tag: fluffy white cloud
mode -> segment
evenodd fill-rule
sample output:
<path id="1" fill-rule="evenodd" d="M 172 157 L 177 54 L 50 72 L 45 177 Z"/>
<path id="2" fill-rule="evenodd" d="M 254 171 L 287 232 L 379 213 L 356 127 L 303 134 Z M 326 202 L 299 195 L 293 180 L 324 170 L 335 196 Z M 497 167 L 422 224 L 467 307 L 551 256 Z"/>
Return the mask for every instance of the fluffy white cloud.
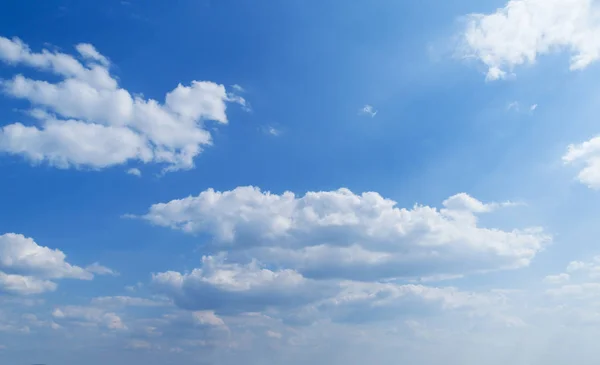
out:
<path id="1" fill-rule="evenodd" d="M 47 280 L 41 280 L 31 276 L 27 276 L 11 274 L 7 274 L 1 271 L 0 272 L 0 292 L 3 292 L 13 294 L 25 295 L 38 294 L 55 290 L 57 286 L 54 282 Z"/>
<path id="2" fill-rule="evenodd" d="M 203 127 L 203 122 L 209 120 L 224 124 L 228 122 L 226 114 L 226 103 L 233 102 L 248 108 L 247 102 L 239 96 L 226 92 L 225 87 L 208 81 L 192 81 L 190 85 L 180 85 L 166 94 L 164 103 L 133 94 L 119 87 L 117 80 L 111 76 L 109 70 L 110 62 L 90 44 L 80 44 L 75 47 L 86 63 L 81 62 L 72 55 L 44 50 L 40 53 L 35 53 L 19 40 L 0 37 L 0 61 L 10 64 L 30 66 L 59 75 L 64 79 L 55 83 L 27 78 L 21 75 L 2 81 L 0 85 L 4 93 L 13 97 L 29 100 L 36 108 L 30 115 L 39 120 L 39 126 L 26 126 L 20 123 L 4 126 L 0 131 L 0 151 L 22 155 L 34 162 L 46 162 L 59 168 L 82 167 L 97 169 L 126 163 L 134 160 L 144 163 L 157 163 L 166 164 L 166 170 L 187 169 L 194 167 L 194 159 L 204 147 L 211 144 L 211 134 Z"/>
<path id="3" fill-rule="evenodd" d="M 90 279 L 94 277 L 91 273 L 80 267 L 72 265 L 65 261 L 66 255 L 61 251 L 57 249 L 51 249 L 47 247 L 40 246 L 32 239 L 19 234 L 9 233 L 0 236 L 0 270 L 9 270 L 17 272 L 34 274 L 49 278 L 61 278 Z"/>
<path id="4" fill-rule="evenodd" d="M 412 209 L 398 208 L 395 202 L 373 192 L 357 195 L 346 189 L 327 192 L 310 192 L 299 198 L 289 191 L 279 195 L 261 191 L 253 187 L 239 187 L 231 191 L 219 192 L 209 189 L 196 196 L 153 205 L 143 218 L 157 225 L 169 227 L 189 233 L 207 233 L 214 237 L 214 250 L 232 249 L 230 256 L 242 255 L 245 250 L 262 261 L 293 269 L 308 277 L 333 277 L 357 280 L 371 280 L 394 277 L 425 277 L 433 275 L 452 275 L 527 266 L 550 239 L 540 228 L 517 229 L 510 231 L 480 227 L 477 216 L 513 203 L 483 203 L 465 194 L 457 194 L 444 201 L 442 210 L 416 204 Z"/>
<path id="5" fill-rule="evenodd" d="M 600 189 L 600 136 L 598 136 L 580 144 L 573 144 L 568 147 L 568 152 L 562 157 L 563 163 L 570 165 L 583 165 L 583 169 L 578 173 L 577 178 L 580 182 L 595 190 Z"/>
<path id="6" fill-rule="evenodd" d="M 327 286 L 305 278 L 297 272 L 289 269 L 273 271 L 263 267 L 255 261 L 245 265 L 225 263 L 225 257 L 204 256 L 202 260 L 202 266 L 189 273 L 182 273 L 171 271 L 153 274 L 152 281 L 154 288 L 159 292 L 173 298 L 177 305 L 187 309 L 198 310 L 218 310 L 222 312 L 234 312 L 261 311 L 271 307 L 287 307 L 300 306 L 320 298 L 327 293 Z"/>
<path id="7" fill-rule="evenodd" d="M 468 23 L 463 35 L 464 44 L 460 50 L 461 56 L 478 59 L 488 67 L 487 80 L 494 80 L 503 78 L 517 66 L 534 63 L 539 55 L 560 51 L 566 51 L 571 53 L 570 70 L 583 69 L 600 58 L 600 19 L 598 15 L 600 8 L 596 0 L 510 0 L 505 6 L 489 14 L 471 14 L 468 18 Z"/>
<path id="8" fill-rule="evenodd" d="M 95 274 L 106 274 L 113 271 L 96 263 L 85 269 L 67 262 L 66 256 L 62 251 L 38 245 L 34 240 L 18 234 L 9 233 L 0 235 L 0 290 L 20 294 L 35 294 L 56 290 L 56 284 L 50 280 L 66 278 L 84 280 L 91 280 Z"/>

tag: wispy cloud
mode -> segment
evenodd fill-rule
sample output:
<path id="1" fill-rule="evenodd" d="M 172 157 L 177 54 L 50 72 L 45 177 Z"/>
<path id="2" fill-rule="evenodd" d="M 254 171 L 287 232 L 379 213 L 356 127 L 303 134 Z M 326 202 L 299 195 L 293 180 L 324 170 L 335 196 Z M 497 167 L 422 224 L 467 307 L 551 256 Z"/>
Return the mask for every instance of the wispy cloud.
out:
<path id="1" fill-rule="evenodd" d="M 374 107 L 368 104 L 367 104 L 362 108 L 360 109 L 359 114 L 362 115 L 367 115 L 373 118 L 374 117 L 375 117 L 378 112 Z"/>

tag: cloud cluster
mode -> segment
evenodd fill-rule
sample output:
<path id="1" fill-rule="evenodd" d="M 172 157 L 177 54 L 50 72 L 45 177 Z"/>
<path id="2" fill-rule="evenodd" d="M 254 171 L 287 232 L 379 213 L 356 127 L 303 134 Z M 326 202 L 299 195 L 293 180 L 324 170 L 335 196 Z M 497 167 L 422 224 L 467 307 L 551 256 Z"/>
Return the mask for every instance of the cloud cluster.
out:
<path id="1" fill-rule="evenodd" d="M 566 267 L 565 272 L 555 275 L 549 275 L 543 280 L 548 284 L 553 286 L 545 292 L 553 297 L 566 297 L 573 299 L 595 297 L 600 296 L 600 256 L 596 256 L 589 261 L 571 261 Z"/>
<path id="2" fill-rule="evenodd" d="M 64 322 L 71 321 L 98 326 L 112 330 L 123 330 L 127 329 L 121 319 L 116 313 L 107 311 L 101 308 L 95 307 L 73 306 L 64 306 L 66 307 L 57 308 L 53 311 L 52 315 L 55 320 L 60 323 Z"/>
<path id="3" fill-rule="evenodd" d="M 514 229 L 510 231 L 480 227 L 477 216 L 513 203 L 483 203 L 463 193 L 451 197 L 443 202 L 443 208 L 416 205 L 410 209 L 397 207 L 397 203 L 374 192 L 355 194 L 347 189 L 324 192 L 309 192 L 300 197 L 288 191 L 280 195 L 264 192 L 254 187 L 239 187 L 231 191 L 219 192 L 209 189 L 196 196 L 153 205 L 142 218 L 156 225 L 168 227 L 190 233 L 205 233 L 213 237 L 213 250 L 230 250 L 230 255 L 238 255 L 240 250 L 248 250 L 259 260 L 296 270 L 312 278 L 366 279 L 373 280 L 401 277 L 408 278 L 458 274 L 523 267 L 528 264 L 550 239 L 541 228 Z"/>
<path id="4" fill-rule="evenodd" d="M 227 123 L 226 104 L 233 102 L 246 107 L 246 101 L 241 97 L 227 92 L 224 86 L 207 81 L 193 81 L 188 85 L 179 84 L 176 88 L 166 94 L 164 102 L 148 99 L 119 87 L 118 80 L 109 73 L 110 61 L 89 44 L 80 44 L 76 46 L 79 58 L 73 55 L 45 50 L 39 53 L 32 52 L 27 45 L 19 40 L 0 37 L 0 60 L 10 65 L 32 67 L 41 71 L 49 72 L 61 78 L 58 82 L 31 79 L 19 74 L 8 80 L 1 80 L 0 88 L 5 94 L 16 98 L 28 100 L 34 107 L 29 114 L 38 121 L 38 126 L 19 123 L 6 125 L 0 129 L 0 151 L 24 156 L 34 163 L 45 162 L 59 168 L 84 168 L 99 169 L 135 161 L 142 163 L 157 163 L 165 165 L 165 170 L 189 169 L 194 167 L 194 159 L 204 147 L 211 144 L 211 134 L 204 128 L 203 121 L 215 121 L 222 124 Z"/>
<path id="5" fill-rule="evenodd" d="M 595 0 L 510 0 L 505 6 L 489 14 L 472 14 L 468 16 L 468 22 L 462 38 L 464 42 L 460 50 L 461 56 L 476 59 L 484 64 L 488 68 L 486 80 L 494 80 L 505 78 L 516 66 L 535 63 L 538 56 L 560 51 L 566 51 L 571 53 L 570 70 L 583 69 L 600 58 L 600 20 L 598 16 L 600 8 Z"/>
<path id="6" fill-rule="evenodd" d="M 62 251 L 38 245 L 34 240 L 19 234 L 9 233 L 0 235 L 0 291 L 16 294 L 37 294 L 55 290 L 57 286 L 55 279 L 67 279 L 92 280 L 95 274 L 109 274 L 114 272 L 96 263 L 88 268 L 83 268 L 66 262 L 66 256 Z"/>
<path id="7" fill-rule="evenodd" d="M 578 181 L 595 190 L 600 189 L 600 135 L 589 140 L 579 144 L 573 144 L 568 147 L 568 152 L 562 157 L 563 163 L 570 165 L 583 165 L 583 167 L 577 176 Z"/>
<path id="8" fill-rule="evenodd" d="M 515 229 L 510 231 L 481 227 L 477 217 L 515 203 L 484 203 L 464 193 L 455 195 L 445 200 L 441 209 L 419 205 L 406 209 L 374 192 L 357 195 L 347 189 L 324 192 L 309 192 L 300 197 L 288 191 L 280 195 L 262 191 L 254 187 L 239 187 L 231 191 L 219 192 L 209 189 L 196 196 L 153 205 L 141 218 L 156 225 L 173 228 L 191 234 L 208 234 L 211 238 L 204 249 L 214 254 L 203 257 L 201 267 L 186 273 L 172 271 L 153 274 L 154 289 L 174 299 L 179 306 L 189 309 L 216 310 L 227 313 L 310 306 L 320 311 L 327 307 L 327 303 L 355 302 L 349 293 L 359 293 L 372 304 L 385 297 L 392 303 L 411 296 L 444 304 L 444 292 L 454 301 L 461 297 L 453 288 L 435 288 L 385 283 L 390 280 L 431 279 L 527 266 L 551 238 L 540 228 Z"/>

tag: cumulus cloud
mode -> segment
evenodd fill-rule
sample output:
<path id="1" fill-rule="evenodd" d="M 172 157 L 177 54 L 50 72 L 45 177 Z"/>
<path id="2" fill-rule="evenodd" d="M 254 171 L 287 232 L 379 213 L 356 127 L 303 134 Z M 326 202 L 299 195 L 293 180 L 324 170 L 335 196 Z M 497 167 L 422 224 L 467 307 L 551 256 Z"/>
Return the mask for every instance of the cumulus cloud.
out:
<path id="1" fill-rule="evenodd" d="M 587 141 L 579 144 L 572 144 L 568 146 L 568 151 L 562 158 L 563 162 L 568 165 L 572 165 L 583 166 L 577 176 L 578 181 L 592 189 L 596 190 L 600 189 L 600 136 L 597 136 Z"/>
<path id="2" fill-rule="evenodd" d="M 235 102 L 245 108 L 249 107 L 245 99 L 226 91 L 225 87 L 208 81 L 193 81 L 187 85 L 180 84 L 166 95 L 163 103 L 137 95 L 119 87 L 117 79 L 110 75 L 110 61 L 89 44 L 80 44 L 75 47 L 85 64 L 72 55 L 44 50 L 39 53 L 32 52 L 21 40 L 0 37 L 0 61 L 13 65 L 28 66 L 60 76 L 62 80 L 55 82 L 36 80 L 17 75 L 0 83 L 0 87 L 5 94 L 16 98 L 28 100 L 35 108 L 31 115 L 38 120 L 38 125 L 10 124 L 0 129 L 0 151 L 21 155 L 35 163 L 44 162 L 59 168 L 83 168 L 100 169 L 133 161 L 164 164 L 166 170 L 188 169 L 194 167 L 194 158 L 200 154 L 204 147 L 211 144 L 211 134 L 203 127 L 204 121 L 215 121 L 222 124 L 227 124 L 226 105 Z"/>
<path id="3" fill-rule="evenodd" d="M 255 261 L 245 265 L 234 263 L 225 263 L 225 257 L 204 256 L 202 260 L 202 266 L 188 273 L 181 273 L 171 271 L 153 274 L 152 279 L 153 286 L 159 293 L 167 295 L 173 298 L 176 304 L 184 308 L 194 310 L 213 310 L 217 309 L 221 312 L 236 312 L 261 311 L 271 307 L 288 307 L 299 306 L 315 300 L 326 293 L 326 287 L 305 278 L 297 272 L 289 269 L 273 271 L 263 267 Z"/>
<path id="4" fill-rule="evenodd" d="M 51 280 L 60 279 L 68 279 L 91 280 L 95 274 L 107 274 L 113 271 L 98 264 L 83 268 L 66 262 L 66 256 L 62 251 L 38 245 L 34 240 L 19 234 L 7 233 L 0 236 L 0 290 L 21 294 L 37 294 L 48 291 L 56 290 L 56 284 Z"/>
<path id="5" fill-rule="evenodd" d="M 481 227 L 478 222 L 478 216 L 515 203 L 484 203 L 464 193 L 453 196 L 444 201 L 441 209 L 419 205 L 409 209 L 397 207 L 395 202 L 373 192 L 357 195 L 347 189 L 325 192 L 310 192 L 300 197 L 288 191 L 280 195 L 264 192 L 254 187 L 239 187 L 231 191 L 219 192 L 209 189 L 196 196 L 153 205 L 142 218 L 156 225 L 168 227 L 190 233 L 206 233 L 214 238 L 212 247 L 214 251 L 229 250 L 230 256 L 242 255 L 244 250 L 260 260 L 295 270 L 304 276 L 315 278 L 325 277 L 358 280 L 374 280 L 395 277 L 428 277 L 434 275 L 453 275 L 492 270 L 509 269 L 527 266 L 551 238 L 539 228 L 514 229 L 510 231 Z"/>
<path id="6" fill-rule="evenodd" d="M 0 272 L 0 292 L 6 292 L 6 293 L 23 295 L 38 294 L 56 290 L 57 285 L 53 282 L 48 280 L 41 280 L 31 276 L 27 276 L 11 274 L 7 274 L 1 271 Z"/>
<path id="7" fill-rule="evenodd" d="M 250 312 L 260 312 L 281 318 L 288 323 L 309 323 L 323 320 L 343 323 L 354 322 L 368 322 L 398 318 L 405 314 L 424 314 L 441 310 L 465 311 L 471 315 L 487 316 L 498 310 L 502 303 L 502 294 L 480 294 L 464 292 L 452 287 L 436 288 L 421 285 L 358 281 L 315 280 L 306 278 L 290 269 L 274 271 L 261 266 L 255 261 L 247 265 L 225 263 L 224 258 L 204 257 L 201 267 L 189 273 L 168 272 L 153 274 L 153 287 L 162 294 L 172 297 L 177 305 L 187 310 L 203 310 L 192 314 L 196 322 L 213 326 L 224 326 L 223 321 L 214 314 L 237 315 Z"/>
<path id="8" fill-rule="evenodd" d="M 517 66 L 536 63 L 538 56 L 561 51 L 569 52 L 571 56 L 570 63 L 570 70 L 583 69 L 600 58 L 600 21 L 598 17 L 599 8 L 597 2 L 592 0 L 510 0 L 505 6 L 487 14 L 470 14 L 462 37 L 463 41 L 459 53 L 464 57 L 477 59 L 487 67 L 487 80 L 495 80 L 505 78 Z"/>

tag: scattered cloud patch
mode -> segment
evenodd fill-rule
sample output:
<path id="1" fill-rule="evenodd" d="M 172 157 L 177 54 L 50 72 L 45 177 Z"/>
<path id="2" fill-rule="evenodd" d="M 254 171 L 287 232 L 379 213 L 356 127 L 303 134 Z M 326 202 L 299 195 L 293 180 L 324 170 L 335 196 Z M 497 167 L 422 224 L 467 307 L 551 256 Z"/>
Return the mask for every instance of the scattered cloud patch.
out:
<path id="1" fill-rule="evenodd" d="M 103 309 L 96 307 L 74 306 L 63 306 L 55 309 L 52 313 L 53 318 L 60 323 L 72 321 L 93 325 L 112 330 L 125 330 L 128 328 L 124 324 L 119 316 L 113 312 L 109 312 Z"/>
<path id="2" fill-rule="evenodd" d="M 0 37 L 0 60 L 10 65 L 30 66 L 40 71 L 49 72 L 62 78 L 58 83 L 31 79 L 21 75 L 2 81 L 0 87 L 5 94 L 15 98 L 28 100 L 32 105 L 39 120 L 38 125 L 10 124 L 0 128 L 0 151 L 23 156 L 35 163 L 47 163 L 58 168 L 80 168 L 101 169 L 134 161 L 165 165 L 165 171 L 194 168 L 194 160 L 204 148 L 212 143 L 211 135 L 204 125 L 208 120 L 223 124 L 228 122 L 226 111 L 227 104 L 236 103 L 249 110 L 249 105 L 245 99 L 233 93 L 228 93 L 224 86 L 208 81 L 193 81 L 187 85 L 180 84 L 174 89 L 166 94 L 164 102 L 148 99 L 119 87 L 117 79 L 110 74 L 110 61 L 89 44 L 80 44 L 75 47 L 85 63 L 81 62 L 72 55 L 44 50 L 39 53 L 32 52 L 21 40 Z"/>
<path id="3" fill-rule="evenodd" d="M 131 168 L 126 171 L 127 173 L 127 174 L 139 177 L 143 176 L 142 175 L 142 173 L 140 169 L 136 168 Z"/>
<path id="4" fill-rule="evenodd" d="M 511 102 L 507 105 L 507 110 L 510 111 L 516 111 L 518 112 L 520 108 L 520 106 L 519 102 L 515 101 Z"/>
<path id="5" fill-rule="evenodd" d="M 401 277 L 406 278 L 420 278 L 438 275 L 459 275 L 492 270 L 512 269 L 527 266 L 536 255 L 552 239 L 541 228 L 533 227 L 506 231 L 478 226 L 478 216 L 504 207 L 515 206 L 513 202 L 497 203 L 484 203 L 464 193 L 457 194 L 444 201 L 441 208 L 417 205 L 409 209 L 397 207 L 395 202 L 374 192 L 355 194 L 346 188 L 334 191 L 310 192 L 300 197 L 289 191 L 279 195 L 251 187 L 239 187 L 231 191 L 219 192 L 209 189 L 195 196 L 153 205 L 141 218 L 159 226 L 168 227 L 191 234 L 204 233 L 214 237 L 213 245 L 205 247 L 217 253 L 223 250 L 229 250 L 230 255 L 249 255 L 267 263 L 277 263 L 311 278 L 339 278 L 355 280 L 372 280 Z"/>
<path id="6" fill-rule="evenodd" d="M 268 126 L 263 128 L 264 133 L 268 135 L 273 136 L 275 137 L 280 135 L 281 133 L 282 132 L 278 129 L 272 126 Z"/>
<path id="7" fill-rule="evenodd" d="M 231 85 L 232 89 L 234 89 L 236 91 L 241 93 L 245 92 L 245 89 L 241 86 L 237 84 L 233 84 L 235 85 Z"/>
<path id="8" fill-rule="evenodd" d="M 101 275 L 112 273 L 111 270 L 96 263 L 85 268 L 70 264 L 66 260 L 66 256 L 62 251 L 38 245 L 34 240 L 18 234 L 9 233 L 0 236 L 0 291 L 5 291 L 17 294 L 37 294 L 55 290 L 57 286 L 54 280 L 61 279 L 68 279 L 89 280 L 93 279 L 94 274 Z"/>
<path id="9" fill-rule="evenodd" d="M 539 56 L 555 52 L 569 52 L 571 56 L 570 65 L 571 70 L 583 69 L 600 58 L 600 43 L 597 38 L 600 34 L 600 21 L 597 15 L 600 9 L 597 2 L 588 0 L 509 0 L 505 6 L 487 14 L 468 14 L 466 27 L 462 35 L 462 43 L 459 48 L 459 53 L 462 57 L 476 59 L 488 68 L 486 79 L 492 81 L 505 78 L 519 65 L 534 64 Z"/>
<path id="10" fill-rule="evenodd" d="M 600 136 L 597 136 L 587 141 L 579 144 L 572 144 L 568 146 L 567 152 L 562 158 L 564 164 L 569 165 L 583 166 L 576 177 L 578 181 L 592 189 L 596 190 L 600 189 Z"/>
<path id="11" fill-rule="evenodd" d="M 560 273 L 562 274 L 554 275 L 549 275 L 545 277 L 544 282 L 550 284 L 561 284 L 569 281 L 570 277 L 570 275 L 566 273 Z"/>
<path id="12" fill-rule="evenodd" d="M 379 111 L 375 110 L 373 106 L 367 104 L 362 108 L 360 109 L 359 114 L 362 115 L 370 116 L 371 118 L 375 117 L 378 112 Z"/>

